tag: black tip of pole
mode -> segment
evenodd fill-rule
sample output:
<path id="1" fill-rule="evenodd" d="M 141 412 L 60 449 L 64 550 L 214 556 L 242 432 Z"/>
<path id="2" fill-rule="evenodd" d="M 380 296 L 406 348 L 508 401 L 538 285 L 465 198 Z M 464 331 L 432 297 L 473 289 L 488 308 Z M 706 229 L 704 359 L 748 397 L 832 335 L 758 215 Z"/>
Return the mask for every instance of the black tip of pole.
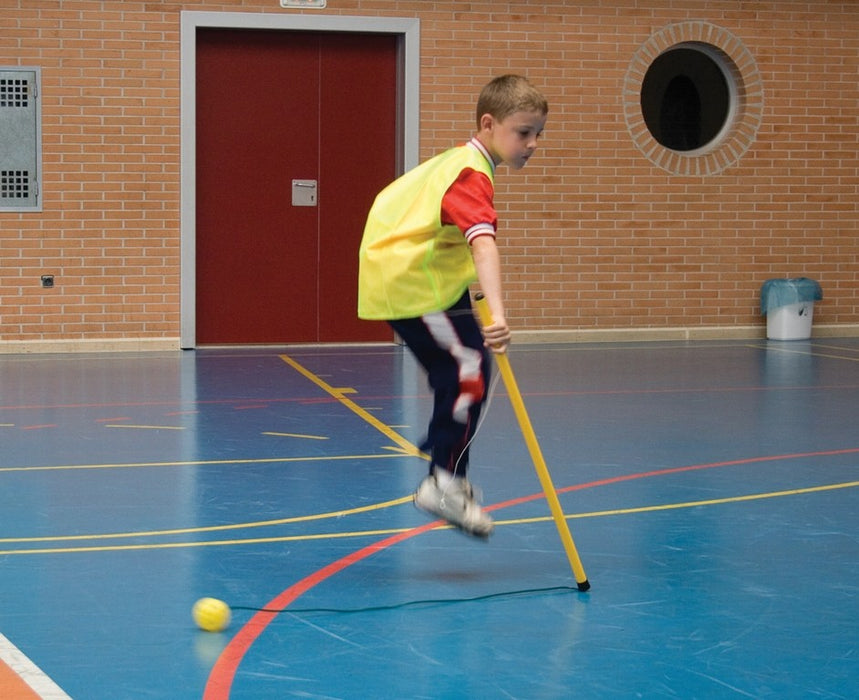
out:
<path id="1" fill-rule="evenodd" d="M 481 292 L 477 292 L 475 295 L 475 300 L 479 301 L 483 299 L 484 298 L 484 294 Z"/>
<path id="2" fill-rule="evenodd" d="M 579 591 L 582 592 L 588 591 L 591 587 L 589 582 L 587 579 L 582 582 L 577 582 L 577 586 Z"/>

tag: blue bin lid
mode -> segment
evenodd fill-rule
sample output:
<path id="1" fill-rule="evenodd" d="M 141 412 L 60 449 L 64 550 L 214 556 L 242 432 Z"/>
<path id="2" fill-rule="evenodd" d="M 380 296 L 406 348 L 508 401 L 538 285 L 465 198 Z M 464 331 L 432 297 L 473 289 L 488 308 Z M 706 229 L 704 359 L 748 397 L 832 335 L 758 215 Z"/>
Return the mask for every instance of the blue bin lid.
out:
<path id="1" fill-rule="evenodd" d="M 760 303 L 762 315 L 766 315 L 768 311 L 797 303 L 819 301 L 823 299 L 822 289 L 819 283 L 812 279 L 804 277 L 800 278 L 783 278 L 767 280 L 762 286 Z"/>

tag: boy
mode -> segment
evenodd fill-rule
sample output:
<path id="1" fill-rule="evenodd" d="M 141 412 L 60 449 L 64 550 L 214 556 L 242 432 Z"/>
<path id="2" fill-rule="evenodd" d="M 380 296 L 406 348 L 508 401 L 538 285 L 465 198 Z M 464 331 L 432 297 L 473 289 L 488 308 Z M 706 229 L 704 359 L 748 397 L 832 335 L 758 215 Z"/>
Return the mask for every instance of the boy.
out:
<path id="1" fill-rule="evenodd" d="M 520 170 L 533 154 L 547 118 L 548 107 L 546 99 L 524 76 L 504 75 L 484 86 L 477 103 L 477 131 L 467 144 L 447 150 L 400 177 L 378 195 L 369 214 L 360 250 L 358 315 L 363 319 L 387 320 L 427 372 L 434 395 L 434 408 L 423 449 L 431 453 L 430 473 L 420 484 L 413 499 L 417 507 L 445 520 L 472 535 L 489 537 L 494 521 L 477 503 L 467 476 L 469 450 L 489 384 L 490 362 L 487 347 L 497 354 L 505 352 L 510 339 L 503 303 L 499 252 L 495 244 L 497 219 L 493 203 L 495 167 L 503 163 Z M 493 323 L 481 330 L 472 311 L 468 288 L 477 279 L 493 316 Z"/>

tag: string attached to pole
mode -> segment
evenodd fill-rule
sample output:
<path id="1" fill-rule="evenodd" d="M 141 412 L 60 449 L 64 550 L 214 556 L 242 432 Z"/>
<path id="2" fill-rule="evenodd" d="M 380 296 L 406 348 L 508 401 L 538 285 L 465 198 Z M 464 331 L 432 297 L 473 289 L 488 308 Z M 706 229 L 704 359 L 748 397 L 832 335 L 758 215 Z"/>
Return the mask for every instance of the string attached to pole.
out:
<path id="1" fill-rule="evenodd" d="M 355 614 L 392 611 L 418 607 L 446 606 L 450 605 L 482 602 L 501 599 L 528 596 L 574 592 L 578 590 L 570 586 L 554 586 L 556 587 L 537 588 L 500 592 L 465 598 L 433 599 L 417 600 L 385 605 L 351 608 L 331 608 L 327 607 L 274 609 L 261 607 L 243 606 L 229 606 L 232 611 L 246 611 L 279 614 L 283 613 L 297 615 L 324 614 Z"/>

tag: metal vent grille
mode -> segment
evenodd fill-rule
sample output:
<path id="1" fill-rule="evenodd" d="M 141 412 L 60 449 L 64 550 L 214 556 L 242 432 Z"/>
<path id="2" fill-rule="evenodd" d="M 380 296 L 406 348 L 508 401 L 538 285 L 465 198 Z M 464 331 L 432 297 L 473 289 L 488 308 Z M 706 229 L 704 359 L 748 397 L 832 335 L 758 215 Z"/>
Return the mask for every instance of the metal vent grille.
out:
<path id="1" fill-rule="evenodd" d="M 0 79 L 0 107 L 24 108 L 29 107 L 29 102 L 30 98 L 29 91 L 30 81 L 26 79 L 16 79 Z"/>
<path id="2" fill-rule="evenodd" d="M 0 172 L 0 200 L 7 200 L 28 199 L 30 196 L 30 173 L 25 170 L 4 170 Z"/>
<path id="3" fill-rule="evenodd" d="M 41 211 L 41 124 L 39 100 L 39 82 L 40 72 L 38 68 L 16 67 L 0 67 L 0 211 Z"/>

